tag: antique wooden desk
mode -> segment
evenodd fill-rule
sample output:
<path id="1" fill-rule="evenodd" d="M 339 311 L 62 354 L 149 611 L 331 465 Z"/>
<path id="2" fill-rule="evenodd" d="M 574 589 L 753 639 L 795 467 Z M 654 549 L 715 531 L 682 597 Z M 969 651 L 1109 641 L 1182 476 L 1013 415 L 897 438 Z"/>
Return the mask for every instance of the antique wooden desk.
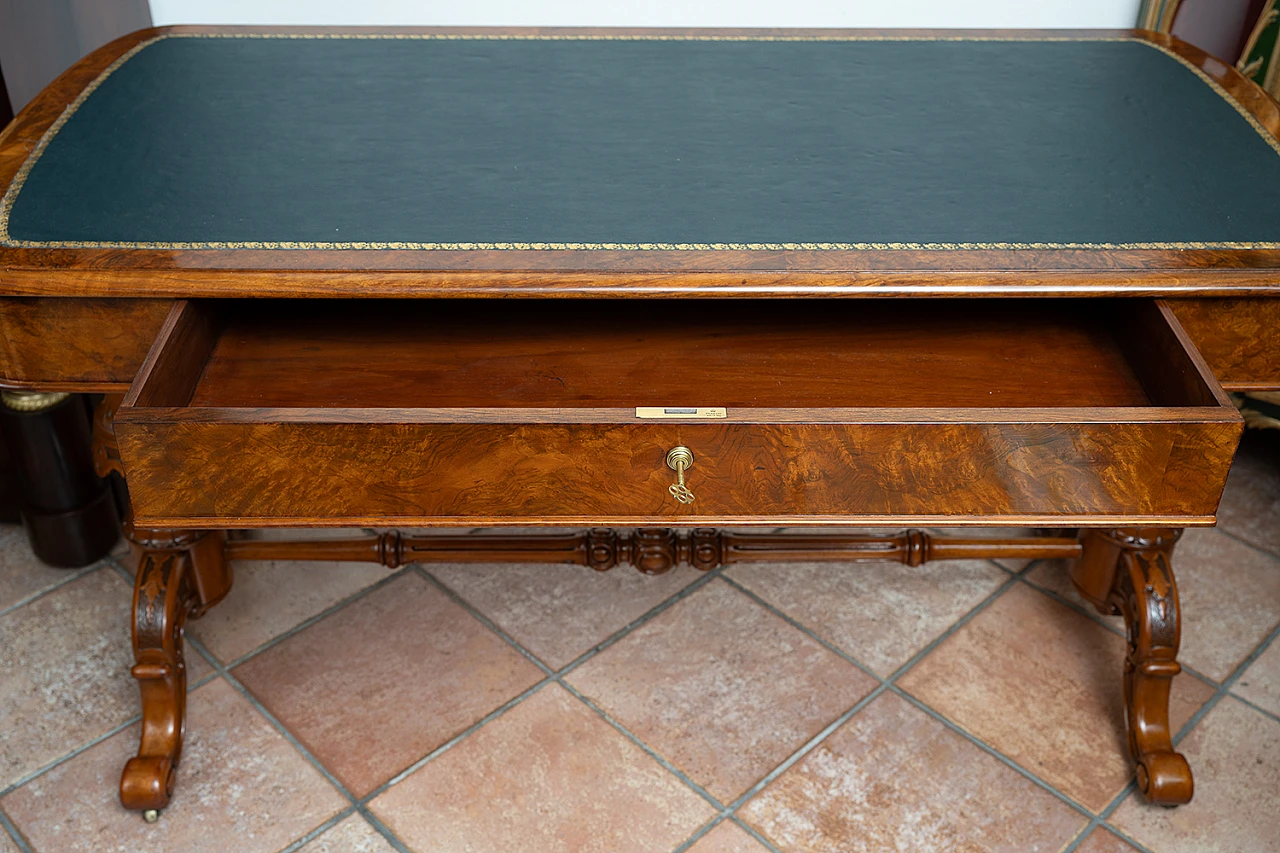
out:
<path id="1" fill-rule="evenodd" d="M 1182 526 L 1211 524 L 1242 425 L 1223 388 L 1280 388 L 1280 109 L 1230 67 L 1168 37 L 1136 32 L 981 33 L 557 31 L 266 31 L 177 28 L 137 32 L 94 53 L 56 80 L 0 137 L 0 374 L 10 390 L 106 392 L 95 435 L 99 469 L 124 473 L 133 499 L 128 534 L 139 550 L 133 639 L 145 718 L 139 754 L 124 768 L 121 801 L 152 816 L 172 797 L 184 726 L 183 625 L 227 594 L 234 558 L 556 561 L 661 572 L 684 560 L 704 570 L 739 561 L 1067 557 L 1082 595 L 1130 626 L 1124 683 L 1130 743 L 1142 791 L 1161 804 L 1190 800 L 1192 771 L 1171 745 L 1167 704 L 1179 641 L 1178 600 L 1169 559 Z M 392 527 L 380 536 L 308 543 L 226 539 L 225 529 L 272 527 Z M 900 526 L 1059 528 L 1082 533 L 1030 539 L 857 532 Z M 489 535 L 454 535 L 448 528 L 495 528 Z M 539 536 L 502 527 L 551 527 Z M 395 527 L 442 529 L 402 536 Z"/>

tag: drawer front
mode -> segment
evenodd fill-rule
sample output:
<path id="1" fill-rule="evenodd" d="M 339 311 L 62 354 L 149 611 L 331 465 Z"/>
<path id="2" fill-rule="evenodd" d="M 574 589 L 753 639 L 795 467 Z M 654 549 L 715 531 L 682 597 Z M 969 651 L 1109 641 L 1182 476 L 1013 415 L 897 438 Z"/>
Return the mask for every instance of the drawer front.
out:
<path id="1" fill-rule="evenodd" d="M 1260 299 L 1217 299 L 1175 300 L 1168 304 L 1222 385 L 1230 390 L 1280 390 L 1280 298 Z"/>
<path id="2" fill-rule="evenodd" d="M 434 525 L 744 524 L 903 523 L 1164 523 L 1182 525 L 1211 522 L 1240 432 L 1239 422 L 742 424 L 644 423 L 213 423 L 181 421 L 117 423 L 117 432 L 138 523 L 143 526 Z M 664 461 L 671 447 L 688 446 L 695 459 L 686 479 L 695 501 L 681 505 L 668 490 L 676 476 Z"/>
<path id="3" fill-rule="evenodd" d="M 0 386 L 28 389 L 76 390 L 86 392 L 122 392 L 128 388 L 172 306 L 171 299 L 81 299 L 46 297 L 0 297 Z"/>

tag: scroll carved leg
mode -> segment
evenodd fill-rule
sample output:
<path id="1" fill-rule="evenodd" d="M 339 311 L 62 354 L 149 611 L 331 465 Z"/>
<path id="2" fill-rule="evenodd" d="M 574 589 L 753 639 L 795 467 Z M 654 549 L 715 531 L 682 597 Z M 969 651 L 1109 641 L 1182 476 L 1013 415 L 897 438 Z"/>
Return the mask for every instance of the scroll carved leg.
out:
<path id="1" fill-rule="evenodd" d="M 184 531 L 141 531 L 126 527 L 142 548 L 135 578 L 133 640 L 135 663 L 131 673 L 138 680 L 142 704 L 142 729 L 138 754 L 126 763 L 120 782 L 120 800 L 126 808 L 142 810 L 147 821 L 155 820 L 171 799 L 181 756 L 185 726 L 186 670 L 182 645 L 187 618 L 197 618 L 228 593 L 231 585 L 231 573 L 225 559 L 222 533 L 192 533 Z"/>
<path id="2" fill-rule="evenodd" d="M 146 821 L 154 821 L 171 800 L 182 750 L 185 727 L 186 671 L 184 656 L 184 630 L 188 618 L 197 618 L 228 594 L 233 578 L 225 554 L 225 534 L 217 532 L 145 529 L 134 526 L 130 509 L 124 519 L 124 532 L 138 558 L 133 601 L 132 639 L 135 661 L 131 674 L 138 680 L 142 707 L 142 728 L 138 754 L 126 762 L 120 782 L 120 799 L 125 808 L 141 810 Z M 95 413 L 93 451 L 100 477 L 112 472 L 123 474 L 113 428 L 113 416 L 121 398 L 108 395 Z"/>
<path id="3" fill-rule="evenodd" d="M 142 731 L 138 755 L 126 763 L 120 785 L 121 802 L 127 808 L 144 810 L 149 818 L 168 805 L 173 792 L 177 765 L 180 760 L 185 722 L 186 672 L 183 656 L 183 633 L 187 617 L 198 602 L 190 578 L 190 559 L 184 551 L 146 551 L 140 559 L 135 583 L 133 640 L 135 663 L 132 673 L 139 683 L 143 710 Z"/>
<path id="4" fill-rule="evenodd" d="M 1173 548 L 1182 531 L 1178 530 L 1117 530 L 1089 532 L 1084 539 L 1084 555 L 1072 574 L 1077 587 L 1101 612 L 1124 615 L 1129 648 L 1123 676 L 1129 750 L 1137 763 L 1137 784 L 1151 803 L 1171 806 L 1190 802 L 1194 788 L 1191 770 L 1184 756 L 1174 751 L 1168 710 L 1172 680 L 1181 670 L 1176 658 L 1180 640 L 1180 610 L 1171 561 Z"/>

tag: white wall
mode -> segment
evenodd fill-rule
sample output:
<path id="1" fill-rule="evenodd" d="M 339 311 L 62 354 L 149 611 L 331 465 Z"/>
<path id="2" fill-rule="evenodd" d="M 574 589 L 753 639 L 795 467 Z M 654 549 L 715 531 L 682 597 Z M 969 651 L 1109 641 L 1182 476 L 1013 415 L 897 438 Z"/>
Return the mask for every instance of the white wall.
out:
<path id="1" fill-rule="evenodd" d="M 1139 0 L 842 0 L 626 0 L 150 0 L 154 24 L 197 23 L 224 24 L 471 25 L 697 26 L 900 27 L 1132 27 L 1136 20 Z"/>

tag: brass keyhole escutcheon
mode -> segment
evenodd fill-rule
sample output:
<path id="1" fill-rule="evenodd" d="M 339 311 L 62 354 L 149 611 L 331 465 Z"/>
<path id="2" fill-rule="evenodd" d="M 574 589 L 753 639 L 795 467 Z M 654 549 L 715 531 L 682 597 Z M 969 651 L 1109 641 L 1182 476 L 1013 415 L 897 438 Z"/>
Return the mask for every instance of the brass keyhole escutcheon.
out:
<path id="1" fill-rule="evenodd" d="M 692 503 L 695 498 L 693 494 L 685 485 L 685 471 L 693 466 L 693 454 L 687 447 L 678 446 L 671 449 L 666 456 L 666 464 L 676 472 L 677 482 L 669 486 L 669 492 L 679 502 L 686 505 Z"/>

